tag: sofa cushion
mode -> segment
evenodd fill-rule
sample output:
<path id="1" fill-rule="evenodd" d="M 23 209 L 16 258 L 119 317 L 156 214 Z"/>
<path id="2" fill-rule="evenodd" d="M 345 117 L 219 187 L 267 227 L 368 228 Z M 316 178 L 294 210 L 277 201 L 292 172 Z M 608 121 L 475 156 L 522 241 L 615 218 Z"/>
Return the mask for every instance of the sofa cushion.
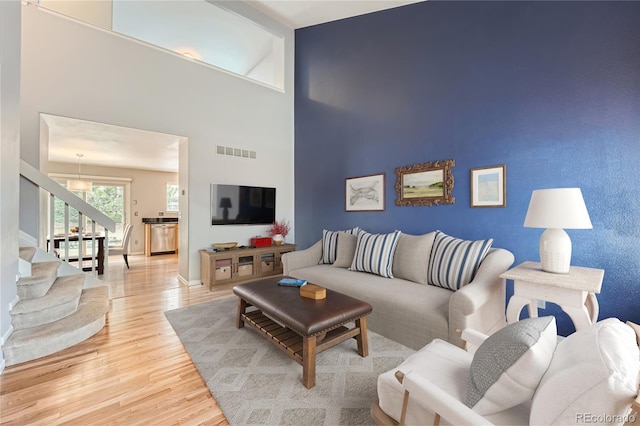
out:
<path id="1" fill-rule="evenodd" d="M 339 233 L 342 232 L 355 235 L 359 234 L 360 228 L 356 227 L 351 229 L 343 231 L 333 231 L 323 230 L 322 247 L 322 257 L 320 263 L 323 264 L 332 264 L 335 262 L 337 255 L 337 250 Z"/>
<path id="2" fill-rule="evenodd" d="M 480 345 L 474 354 L 470 369 L 465 404 L 483 416 L 502 411 L 520 404 L 532 398 L 537 387 L 551 362 L 557 341 L 555 317 L 546 316 L 538 318 L 529 318 L 509 325 L 490 336 Z"/>
<path id="3" fill-rule="evenodd" d="M 608 318 L 576 332 L 559 343 L 547 372 L 542 379 L 533 399 L 530 419 L 532 424 L 542 424 L 621 423 L 628 408 L 637 394 L 640 368 L 639 353 L 634 331 L 616 318 Z"/>
<path id="4" fill-rule="evenodd" d="M 453 290 L 457 290 L 472 281 L 482 261 L 491 247 L 493 239 L 470 241 L 458 239 L 447 235 L 440 231 L 436 231 L 435 237 L 429 263 L 428 282 L 430 284 Z"/>
<path id="5" fill-rule="evenodd" d="M 290 271 L 292 277 L 304 279 L 311 283 L 366 301 L 372 305 L 373 311 L 367 318 L 367 327 L 375 332 L 414 349 L 419 349 L 436 337 L 447 341 L 449 330 L 449 301 L 453 293 L 449 290 L 434 286 L 428 286 L 396 278 L 391 279 L 365 272 L 358 272 L 326 265 L 314 265 Z"/>
<path id="6" fill-rule="evenodd" d="M 427 277 L 429 260 L 435 235 L 435 231 L 430 233 L 418 236 L 402 233 L 399 237 L 393 260 L 393 273 L 394 277 L 401 278 L 421 284 L 428 284 Z"/>
<path id="7" fill-rule="evenodd" d="M 349 269 L 353 271 L 368 272 L 373 273 L 388 278 L 393 278 L 392 267 L 394 254 L 401 231 L 395 231 L 388 234 L 372 234 L 365 232 L 359 233 L 354 257 L 351 265 Z"/>
<path id="8" fill-rule="evenodd" d="M 355 252 L 357 243 L 357 236 L 355 235 L 344 232 L 340 232 L 338 237 L 337 252 L 336 259 L 332 266 L 336 267 L 347 268 L 351 266 Z"/>

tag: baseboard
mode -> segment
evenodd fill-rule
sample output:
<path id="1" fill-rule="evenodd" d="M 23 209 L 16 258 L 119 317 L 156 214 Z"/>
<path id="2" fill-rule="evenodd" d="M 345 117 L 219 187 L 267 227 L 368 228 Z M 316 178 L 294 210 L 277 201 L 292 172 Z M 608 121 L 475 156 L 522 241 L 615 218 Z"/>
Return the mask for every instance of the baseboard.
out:
<path id="1" fill-rule="evenodd" d="M 14 300 L 9 303 L 9 311 L 11 311 L 19 301 L 20 300 L 18 295 L 16 295 L 14 299 Z"/>
<path id="2" fill-rule="evenodd" d="M 0 348 L 2 345 L 3 347 L 5 343 L 11 335 L 13 331 L 13 325 L 11 324 L 5 333 L 1 336 L 0 337 Z M 4 362 L 4 358 L 2 358 L 3 360 Z"/>
<path id="3" fill-rule="evenodd" d="M 178 275 L 177 277 L 179 282 L 184 285 L 191 286 L 195 286 L 200 285 L 202 284 L 199 279 L 197 280 L 190 280 L 192 281 L 187 280 L 179 274 Z"/>
<path id="4" fill-rule="evenodd" d="M 7 330 L 0 338 L 0 375 L 3 372 L 6 365 L 2 348 L 11 335 L 14 329 L 12 323 Z M 10 312 L 18 302 L 20 298 L 16 295 L 13 301 L 9 303 L 9 310 Z"/>
<path id="5" fill-rule="evenodd" d="M 38 247 L 38 244 L 37 239 L 21 230 L 19 230 L 19 234 L 20 244 L 23 245 L 28 245 L 34 247 Z"/>

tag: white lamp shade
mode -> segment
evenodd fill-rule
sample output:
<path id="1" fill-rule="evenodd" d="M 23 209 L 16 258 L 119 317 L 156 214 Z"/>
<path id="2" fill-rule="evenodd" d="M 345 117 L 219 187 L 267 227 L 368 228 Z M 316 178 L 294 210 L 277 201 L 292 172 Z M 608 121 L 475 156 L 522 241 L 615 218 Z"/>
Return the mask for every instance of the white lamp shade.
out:
<path id="1" fill-rule="evenodd" d="M 592 225 L 580 188 L 556 188 L 552 189 L 534 190 L 532 194 L 524 223 L 524 227 L 541 228 L 587 229 L 592 229 Z"/>
<path id="2" fill-rule="evenodd" d="M 77 191 L 88 192 L 92 190 L 92 183 L 91 181 L 87 181 L 76 179 L 78 180 L 68 180 L 67 183 L 67 189 L 70 191 Z"/>
<path id="3" fill-rule="evenodd" d="M 592 226 L 580 188 L 555 188 L 556 189 L 533 190 L 524 224 L 525 227 L 542 228 L 548 228 L 541 236 L 539 249 L 542 270 L 554 273 L 569 273 L 572 250 L 571 240 L 563 228 L 570 229 L 591 229 Z"/>

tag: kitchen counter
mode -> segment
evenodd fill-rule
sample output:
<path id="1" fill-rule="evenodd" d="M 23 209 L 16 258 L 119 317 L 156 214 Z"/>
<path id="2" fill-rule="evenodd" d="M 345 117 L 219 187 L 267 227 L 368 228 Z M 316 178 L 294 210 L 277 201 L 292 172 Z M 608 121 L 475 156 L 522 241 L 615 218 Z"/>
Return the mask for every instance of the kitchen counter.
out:
<path id="1" fill-rule="evenodd" d="M 142 218 L 142 223 L 147 223 L 151 224 L 158 223 L 177 223 L 179 218 L 175 217 L 158 217 L 156 218 Z"/>

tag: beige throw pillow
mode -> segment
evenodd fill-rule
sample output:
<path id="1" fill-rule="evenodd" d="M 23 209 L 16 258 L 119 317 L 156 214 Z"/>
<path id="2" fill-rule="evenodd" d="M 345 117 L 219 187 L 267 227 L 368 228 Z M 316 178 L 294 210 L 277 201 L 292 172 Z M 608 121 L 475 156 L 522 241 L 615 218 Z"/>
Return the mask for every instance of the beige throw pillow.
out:
<path id="1" fill-rule="evenodd" d="M 431 232 L 427 234 L 417 236 L 401 233 L 395 252 L 393 263 L 393 276 L 426 285 L 428 277 L 428 268 L 431 251 L 435 236 L 435 232 Z"/>
<path id="2" fill-rule="evenodd" d="M 336 267 L 347 268 L 351 266 L 355 252 L 358 238 L 357 235 L 350 234 L 345 232 L 338 232 L 337 252 L 336 259 L 332 266 Z"/>

